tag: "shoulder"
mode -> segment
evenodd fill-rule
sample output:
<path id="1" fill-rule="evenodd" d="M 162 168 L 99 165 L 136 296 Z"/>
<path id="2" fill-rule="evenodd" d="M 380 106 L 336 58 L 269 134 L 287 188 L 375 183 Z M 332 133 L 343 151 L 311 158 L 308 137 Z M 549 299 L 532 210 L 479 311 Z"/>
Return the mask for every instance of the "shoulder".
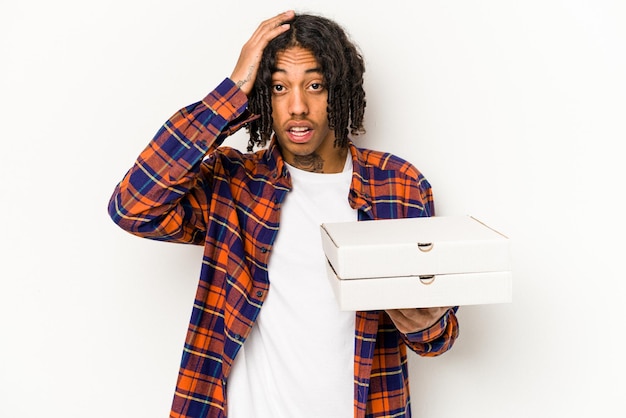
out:
<path id="1" fill-rule="evenodd" d="M 417 167 L 410 162 L 403 158 L 391 153 L 376 150 L 361 148 L 355 148 L 357 152 L 357 158 L 365 168 L 375 171 L 385 172 L 389 175 L 393 173 L 394 176 L 398 176 L 407 177 L 414 180 L 422 180 L 424 177 Z"/>
<path id="2" fill-rule="evenodd" d="M 247 181 L 254 179 L 269 179 L 276 167 L 276 163 L 266 148 L 252 152 L 244 152 L 236 148 L 228 146 L 220 146 L 208 154 L 205 158 L 202 164 L 202 170 L 205 176 L 222 178 L 227 181 L 231 181 L 237 178 Z"/>
<path id="3" fill-rule="evenodd" d="M 223 165 L 227 166 L 232 165 L 243 165 L 245 166 L 249 164 L 256 165 L 266 159 L 266 150 L 264 149 L 253 152 L 244 152 L 236 148 L 229 146 L 220 146 L 206 156 L 205 161 L 208 162 L 218 162 Z"/>
<path id="4" fill-rule="evenodd" d="M 435 213 L 431 185 L 417 168 L 407 160 L 391 153 L 356 147 L 352 149 L 355 154 L 355 165 L 353 187 L 357 196 L 361 193 L 362 197 L 370 203 L 371 219 L 381 219 L 430 216 Z"/>

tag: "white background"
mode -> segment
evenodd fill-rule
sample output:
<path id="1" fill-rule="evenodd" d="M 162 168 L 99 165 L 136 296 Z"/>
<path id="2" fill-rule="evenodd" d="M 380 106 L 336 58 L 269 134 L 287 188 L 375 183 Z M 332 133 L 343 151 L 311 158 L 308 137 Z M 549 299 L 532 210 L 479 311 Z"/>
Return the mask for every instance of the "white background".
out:
<path id="1" fill-rule="evenodd" d="M 623 303 L 625 294 L 623 189 L 626 98 L 626 6 L 622 0 L 478 0 L 354 2 L 342 1 L 152 1 L 2 0 L 0 8 L 0 188 L 2 232 L 0 260 L 0 417 L 167 417 L 200 266 L 200 248 L 137 239 L 114 226 L 105 211 L 111 191 L 164 120 L 179 108 L 201 98 L 231 72 L 242 45 L 261 20 L 288 8 L 321 13 L 342 23 L 361 48 L 367 61 L 367 134 L 360 144 L 395 153 L 413 162 L 433 184 L 439 215 L 471 214 L 510 236 L 513 246 L 514 300 L 511 304 L 465 307 L 460 310 L 461 335 L 453 350 L 435 359 L 411 357 L 413 408 L 416 417 L 624 417 Z"/>

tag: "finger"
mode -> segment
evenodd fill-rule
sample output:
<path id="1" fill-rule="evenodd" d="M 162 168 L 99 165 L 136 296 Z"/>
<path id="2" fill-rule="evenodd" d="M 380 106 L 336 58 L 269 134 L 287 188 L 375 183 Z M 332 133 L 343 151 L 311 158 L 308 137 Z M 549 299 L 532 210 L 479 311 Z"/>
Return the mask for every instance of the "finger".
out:
<path id="1" fill-rule="evenodd" d="M 265 21 L 260 25 L 265 26 L 270 28 L 274 28 L 280 26 L 293 19 L 295 15 L 295 11 L 291 10 L 287 10 Z"/>
<path id="2" fill-rule="evenodd" d="M 289 24 L 288 21 L 292 20 L 296 13 L 292 10 L 289 10 L 262 22 L 254 33 L 251 39 L 254 43 L 266 41 L 267 42 L 275 37 L 289 28 Z"/>
<path id="3" fill-rule="evenodd" d="M 420 331 L 428 328 L 434 324 L 446 313 L 449 308 L 445 307 L 438 307 L 434 308 L 403 309 L 389 310 L 386 311 L 400 332 L 407 333 Z"/>

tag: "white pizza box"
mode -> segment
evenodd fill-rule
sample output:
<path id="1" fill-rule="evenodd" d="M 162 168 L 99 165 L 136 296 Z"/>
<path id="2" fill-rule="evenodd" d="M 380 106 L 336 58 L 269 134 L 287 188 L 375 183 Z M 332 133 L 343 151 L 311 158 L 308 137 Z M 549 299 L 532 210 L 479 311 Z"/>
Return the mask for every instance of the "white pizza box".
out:
<path id="1" fill-rule="evenodd" d="M 512 280 L 509 238 L 470 216 L 437 217 L 334 223 L 326 223 L 321 226 L 323 248 L 327 258 L 328 277 L 341 310 L 373 310 L 504 303 L 512 301 Z"/>
<path id="2" fill-rule="evenodd" d="M 337 277 L 331 265 L 327 263 L 329 279 L 340 309 L 344 311 L 362 311 L 375 310 L 470 305 L 504 303 L 509 303 L 512 299 L 512 275 L 510 271 L 416 276 L 390 277 L 344 280 Z"/>
<path id="3" fill-rule="evenodd" d="M 510 271 L 510 243 L 507 237 L 471 216 L 450 216 L 325 223 L 321 225 L 322 244 L 324 252 L 337 277 L 342 280 L 372 278 Z"/>

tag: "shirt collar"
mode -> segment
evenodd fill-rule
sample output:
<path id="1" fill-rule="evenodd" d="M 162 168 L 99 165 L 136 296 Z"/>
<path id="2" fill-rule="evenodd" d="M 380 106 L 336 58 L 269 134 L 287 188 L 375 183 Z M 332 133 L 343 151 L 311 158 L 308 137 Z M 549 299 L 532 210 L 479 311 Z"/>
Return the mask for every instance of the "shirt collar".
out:
<path id="1" fill-rule="evenodd" d="M 269 143 L 266 155 L 268 167 L 270 169 L 271 175 L 273 179 L 277 179 L 281 177 L 289 178 L 288 171 L 281 153 L 275 136 L 273 136 Z"/>
<path id="2" fill-rule="evenodd" d="M 352 141 L 348 141 L 349 150 L 352 156 L 353 167 L 352 182 L 349 197 L 349 201 L 352 208 L 359 210 L 359 218 L 371 218 L 372 198 L 368 192 L 369 188 L 369 175 L 364 157 L 361 150 L 354 145 Z"/>
<path id="3" fill-rule="evenodd" d="M 372 198 L 368 192 L 369 188 L 369 175 L 367 167 L 362 151 L 358 148 L 349 139 L 348 146 L 352 160 L 353 171 L 350 191 L 348 197 L 351 207 L 360 211 L 366 218 L 371 217 L 372 202 Z M 290 185 L 290 180 L 289 173 L 284 160 L 281 154 L 275 135 L 269 143 L 266 155 L 268 167 L 273 179 L 286 178 Z"/>

